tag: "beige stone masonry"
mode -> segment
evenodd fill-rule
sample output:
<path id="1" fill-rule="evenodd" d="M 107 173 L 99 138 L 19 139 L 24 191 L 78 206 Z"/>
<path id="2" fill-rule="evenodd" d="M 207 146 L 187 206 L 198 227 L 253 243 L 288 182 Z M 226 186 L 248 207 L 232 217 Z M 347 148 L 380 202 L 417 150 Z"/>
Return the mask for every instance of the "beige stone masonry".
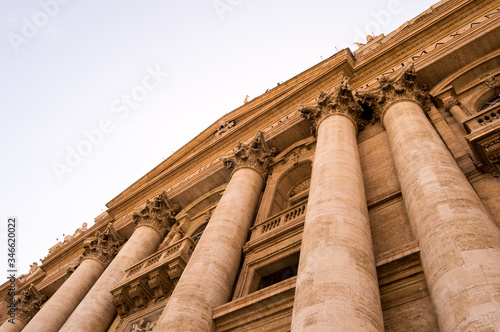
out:
<path id="1" fill-rule="evenodd" d="M 292 332 L 313 331 L 383 331 L 383 320 L 365 195 L 356 137 L 357 129 L 360 125 L 361 107 L 355 102 L 346 79 L 344 79 L 339 88 L 332 95 L 321 94 L 315 107 L 300 110 L 307 118 L 313 115 L 318 128 L 317 132 L 318 136 L 301 248 L 292 322 Z"/>
<path id="2" fill-rule="evenodd" d="M 413 231 L 420 244 L 422 263 L 432 299 L 434 303 L 441 331 L 500 331 L 500 232 L 478 196 L 425 116 L 422 106 L 423 99 L 416 98 L 420 93 L 413 79 L 413 83 L 407 81 L 403 97 L 397 97 L 397 91 L 388 91 L 384 110 L 383 123 L 387 131 L 405 203 Z"/>
<path id="3" fill-rule="evenodd" d="M 50 299 L 24 329 L 27 332 L 31 331 L 36 332 L 40 331 L 53 332 L 58 331 L 101 275 L 106 267 L 116 254 L 119 246 L 123 243 L 123 239 L 117 234 L 111 224 L 102 234 L 96 232 L 95 236 L 85 240 L 83 245 L 85 250 L 82 256 L 83 260 L 78 267 L 67 280 Z"/>
<path id="4" fill-rule="evenodd" d="M 132 235 L 103 273 L 98 280 L 77 307 L 60 330 L 70 332 L 107 331 L 116 315 L 116 310 L 113 304 L 113 297 L 111 290 L 126 275 L 126 269 L 155 252 L 160 244 L 166 231 L 175 223 L 174 215 L 180 210 L 179 206 L 171 204 L 164 192 L 152 200 L 148 200 L 145 207 L 138 213 L 133 214 L 137 226 Z"/>
<path id="5" fill-rule="evenodd" d="M 233 156 L 225 160 L 227 165 L 235 168 L 230 181 L 180 279 L 159 319 L 154 331 L 215 331 L 215 324 L 212 317 L 214 308 L 229 301 L 240 262 L 242 251 L 242 247 L 247 239 L 248 233 L 253 220 L 259 197 L 264 185 L 264 176 L 271 159 L 272 151 L 267 147 L 261 132 L 248 144 L 240 144 Z"/>

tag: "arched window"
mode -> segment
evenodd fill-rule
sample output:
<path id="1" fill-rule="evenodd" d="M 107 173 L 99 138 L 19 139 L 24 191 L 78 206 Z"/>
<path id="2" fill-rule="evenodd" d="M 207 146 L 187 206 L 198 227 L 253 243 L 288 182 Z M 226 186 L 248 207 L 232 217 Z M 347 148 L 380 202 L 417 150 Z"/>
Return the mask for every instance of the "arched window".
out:
<path id="1" fill-rule="evenodd" d="M 312 169 L 311 162 L 304 162 L 293 167 L 285 174 L 280 179 L 277 184 L 269 216 L 276 214 L 307 199 L 308 195 Z"/>
<path id="2" fill-rule="evenodd" d="M 497 94 L 491 98 L 483 104 L 479 110 L 479 112 L 481 112 L 488 109 L 496 106 L 500 104 L 500 94 Z"/>

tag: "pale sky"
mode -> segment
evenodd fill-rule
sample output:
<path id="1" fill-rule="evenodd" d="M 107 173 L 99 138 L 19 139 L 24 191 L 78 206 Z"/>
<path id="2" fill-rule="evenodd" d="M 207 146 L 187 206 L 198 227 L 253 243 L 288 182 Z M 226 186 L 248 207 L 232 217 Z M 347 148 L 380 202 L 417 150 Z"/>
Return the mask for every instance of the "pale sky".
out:
<path id="1" fill-rule="evenodd" d="M 91 226 L 98 215 L 107 209 L 105 204 L 225 114 L 242 105 L 246 95 L 252 99 L 327 58 L 343 48 L 357 49 L 353 41 L 363 42 L 366 34 L 387 34 L 433 5 L 437 1 L 381 0 L 361 1 L 303 0 L 194 0 L 190 1 L 154 0 L 133 1 L 129 0 L 2 0 L 0 4 L 0 63 L 1 141 L 0 270 L 7 271 L 7 218 L 16 215 L 19 219 L 17 250 L 19 274 L 28 272 L 30 264 L 45 257 L 52 246 L 86 222 Z"/>

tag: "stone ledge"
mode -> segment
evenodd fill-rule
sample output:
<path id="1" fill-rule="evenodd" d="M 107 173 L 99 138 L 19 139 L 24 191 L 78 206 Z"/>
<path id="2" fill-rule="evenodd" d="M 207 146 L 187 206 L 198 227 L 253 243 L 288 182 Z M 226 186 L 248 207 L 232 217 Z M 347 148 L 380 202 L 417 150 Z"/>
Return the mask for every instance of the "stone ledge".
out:
<path id="1" fill-rule="evenodd" d="M 250 294 L 218 307 L 213 310 L 213 318 L 216 323 L 218 332 L 227 331 L 288 331 L 290 327 L 294 296 L 295 292 L 296 276 L 281 282 Z"/>

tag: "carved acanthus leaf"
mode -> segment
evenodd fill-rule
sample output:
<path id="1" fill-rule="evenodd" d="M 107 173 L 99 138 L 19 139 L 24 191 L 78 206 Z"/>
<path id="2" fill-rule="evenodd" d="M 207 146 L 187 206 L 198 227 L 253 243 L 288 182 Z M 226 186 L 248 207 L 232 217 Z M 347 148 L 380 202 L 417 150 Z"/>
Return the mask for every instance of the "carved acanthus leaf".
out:
<path id="1" fill-rule="evenodd" d="M 301 107 L 299 111 L 303 117 L 311 121 L 313 124 L 311 131 L 315 135 L 319 125 L 324 118 L 334 114 L 340 114 L 345 115 L 352 119 L 360 131 L 370 122 L 365 119 L 364 110 L 355 99 L 350 86 L 348 77 L 344 76 L 339 86 L 330 93 L 322 91 L 320 93 L 314 104 Z"/>
<path id="2" fill-rule="evenodd" d="M 162 236 L 171 229 L 171 228 L 176 222 L 175 216 L 181 209 L 178 204 L 173 204 L 168 198 L 164 192 L 150 200 L 147 200 L 145 207 L 138 212 L 133 213 L 134 222 L 139 226 L 146 225 L 155 228 Z"/>
<path id="3" fill-rule="evenodd" d="M 248 167 L 252 168 L 264 175 L 267 174 L 269 166 L 272 162 L 273 158 L 277 153 L 276 148 L 269 148 L 264 138 L 263 133 L 259 131 L 250 143 L 246 144 L 240 142 L 234 152 L 232 156 L 224 158 L 222 160 L 225 166 L 230 169 L 233 168 L 236 170 L 239 168 Z"/>
<path id="4" fill-rule="evenodd" d="M 452 98 L 445 99 L 443 102 L 443 106 L 446 111 L 449 111 L 451 108 L 452 107 L 456 105 L 460 105 L 460 104 L 459 100 L 455 97 L 452 97 Z"/>
<path id="5" fill-rule="evenodd" d="M 83 259 L 92 258 L 97 260 L 101 262 L 104 266 L 108 265 L 117 253 L 119 248 L 125 241 L 125 239 L 119 235 L 115 229 L 114 230 L 113 224 L 109 224 L 105 231 L 101 233 L 102 232 L 97 231 L 94 236 L 85 239 L 83 244 L 84 250 L 82 255 Z"/>
<path id="6" fill-rule="evenodd" d="M 32 283 L 29 288 L 22 291 L 20 295 L 15 296 L 14 298 L 16 302 L 16 316 L 22 320 L 27 324 L 34 316 L 39 310 L 43 302 L 47 300 L 47 296 L 40 293 Z"/>
<path id="7" fill-rule="evenodd" d="M 400 75 L 391 81 L 387 76 L 383 76 L 378 80 L 379 86 L 373 90 L 356 92 L 356 96 L 360 99 L 362 105 L 366 105 L 373 109 L 376 116 L 380 118 L 389 105 L 398 100 L 410 99 L 419 103 L 426 110 L 428 109 L 430 100 L 427 88 L 424 84 L 420 89 L 416 81 L 416 73 L 413 63 L 408 68 L 404 69 Z"/>

